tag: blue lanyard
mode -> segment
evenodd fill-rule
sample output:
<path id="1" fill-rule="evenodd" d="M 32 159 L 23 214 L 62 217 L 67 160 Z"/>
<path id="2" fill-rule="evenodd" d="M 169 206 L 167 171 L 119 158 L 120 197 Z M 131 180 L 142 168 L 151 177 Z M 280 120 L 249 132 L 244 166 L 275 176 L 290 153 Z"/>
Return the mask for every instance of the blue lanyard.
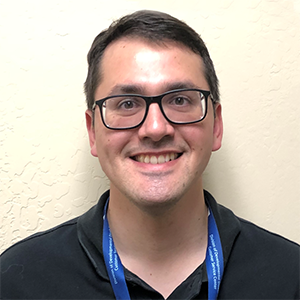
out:
<path id="1" fill-rule="evenodd" d="M 224 269 L 223 255 L 221 242 L 219 234 L 215 220 L 212 212 L 209 208 L 208 225 L 208 243 L 206 255 L 206 265 L 208 280 L 208 299 L 213 300 L 217 299 L 219 289 Z"/>
<path id="2" fill-rule="evenodd" d="M 117 300 L 130 300 L 130 298 L 127 286 L 125 279 L 123 267 L 118 254 L 115 247 L 109 226 L 107 218 L 107 209 L 109 198 L 105 205 L 103 217 L 103 242 L 102 240 L 103 253 L 106 267 L 115 296 Z"/>
<path id="3" fill-rule="evenodd" d="M 104 206 L 103 223 L 103 253 L 106 267 L 114 293 L 117 300 L 130 300 L 130 297 L 125 279 L 123 267 L 120 259 L 115 247 L 107 219 L 107 209 L 109 198 Z M 219 288 L 223 273 L 224 266 L 223 265 L 223 256 L 220 238 L 214 217 L 210 209 L 209 211 L 208 222 L 208 245 L 206 255 L 206 265 L 208 280 L 208 299 L 213 300 L 217 299 Z"/>

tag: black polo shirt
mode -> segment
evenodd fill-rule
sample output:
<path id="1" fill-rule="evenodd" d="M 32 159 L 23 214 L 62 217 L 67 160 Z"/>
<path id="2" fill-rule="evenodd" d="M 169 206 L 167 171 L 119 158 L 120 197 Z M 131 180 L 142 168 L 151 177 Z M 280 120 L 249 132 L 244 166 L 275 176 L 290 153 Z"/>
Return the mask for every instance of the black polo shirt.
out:
<path id="1" fill-rule="evenodd" d="M 44 232 L 38 233 L 12 246 L 1 255 L 0 299 L 115 299 L 105 266 L 102 251 L 102 218 L 104 204 L 109 194 L 107 191 L 100 199 L 97 205 L 81 216 Z M 300 250 L 299 245 L 267 231 L 251 223 L 236 217 L 230 210 L 218 204 L 209 193 L 205 191 L 205 200 L 210 206 L 215 217 L 221 240 L 224 258 L 224 273 L 218 298 L 223 299 L 299 299 L 299 262 Z M 205 263 L 200 266 L 179 286 L 174 290 L 168 299 L 207 299 L 207 281 Z M 133 273 L 125 269 L 124 273 L 131 299 L 164 299 L 161 295 Z"/>

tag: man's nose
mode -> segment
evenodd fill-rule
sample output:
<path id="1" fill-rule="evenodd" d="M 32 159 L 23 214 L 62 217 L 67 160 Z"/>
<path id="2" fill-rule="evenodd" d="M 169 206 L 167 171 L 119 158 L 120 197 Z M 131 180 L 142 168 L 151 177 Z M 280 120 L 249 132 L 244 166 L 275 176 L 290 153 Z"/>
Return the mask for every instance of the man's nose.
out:
<path id="1" fill-rule="evenodd" d="M 147 137 L 153 140 L 153 141 L 157 141 L 161 140 L 164 136 L 172 136 L 174 133 L 174 127 L 164 116 L 158 104 L 156 103 L 152 103 L 149 107 L 148 113 L 146 118 L 144 122 L 140 128 L 138 133 L 140 138 L 147 138 Z"/>

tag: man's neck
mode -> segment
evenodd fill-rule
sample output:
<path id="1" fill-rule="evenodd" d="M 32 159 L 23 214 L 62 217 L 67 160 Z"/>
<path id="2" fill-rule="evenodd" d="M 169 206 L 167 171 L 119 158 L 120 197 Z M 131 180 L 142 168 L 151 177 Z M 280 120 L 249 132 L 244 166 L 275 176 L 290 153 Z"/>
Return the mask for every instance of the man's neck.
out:
<path id="1" fill-rule="evenodd" d="M 118 199 L 114 197 L 122 197 L 113 190 L 111 190 L 110 201 L 108 209 L 108 218 L 115 245 L 123 265 L 128 269 L 136 274 L 153 287 L 159 291 L 166 297 L 201 264 L 205 258 L 207 243 L 207 208 L 204 200 L 203 189 L 199 190 L 198 194 L 188 195 L 180 200 L 174 205 L 160 214 L 155 215 L 150 214 L 136 206 L 130 201 L 126 199 Z"/>

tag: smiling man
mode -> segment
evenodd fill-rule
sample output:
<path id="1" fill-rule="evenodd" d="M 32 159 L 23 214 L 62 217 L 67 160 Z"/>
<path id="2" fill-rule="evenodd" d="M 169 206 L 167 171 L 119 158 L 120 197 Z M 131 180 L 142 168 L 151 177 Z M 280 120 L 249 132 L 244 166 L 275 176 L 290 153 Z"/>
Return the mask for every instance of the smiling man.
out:
<path id="1" fill-rule="evenodd" d="M 198 34 L 184 23 L 166 14 L 152 11 L 141 11 L 123 17 L 97 36 L 88 55 L 89 70 L 85 86 L 88 108 L 86 112 L 86 120 L 92 155 L 96 156 L 110 181 L 110 190 L 102 195 L 98 204 L 85 214 L 46 232 L 37 234 L 11 247 L 1 258 L 1 298 L 8 299 L 217 299 L 299 299 L 299 245 L 273 234 L 237 217 L 229 210 L 219 205 L 209 193 L 203 190 L 202 176 L 212 153 L 221 147 L 223 127 L 217 80 L 213 65 L 206 47 Z"/>

